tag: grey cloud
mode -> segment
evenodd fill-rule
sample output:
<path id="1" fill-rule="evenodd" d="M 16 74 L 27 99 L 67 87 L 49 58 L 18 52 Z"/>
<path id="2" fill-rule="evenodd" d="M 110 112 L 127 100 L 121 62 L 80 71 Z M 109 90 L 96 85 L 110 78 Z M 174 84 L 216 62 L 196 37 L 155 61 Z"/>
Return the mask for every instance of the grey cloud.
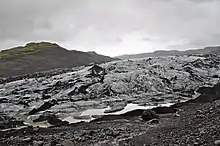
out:
<path id="1" fill-rule="evenodd" d="M 152 51 L 142 46 L 142 49 L 136 48 L 130 48 L 126 50 L 127 46 L 135 46 L 135 43 L 145 42 L 154 44 L 158 43 L 161 48 L 170 48 L 174 46 L 178 48 L 186 48 L 191 46 L 195 47 L 203 45 L 213 45 L 218 44 L 219 36 L 214 34 L 220 34 L 219 26 L 220 22 L 220 11 L 218 7 L 220 3 L 218 0 L 104 0 L 39 0 L 35 1 L 27 0 L 0 0 L 0 39 L 1 43 L 0 48 L 2 48 L 19 45 L 26 42 L 44 40 L 56 42 L 69 48 L 82 47 L 89 48 L 93 48 L 103 54 L 116 53 L 111 55 L 117 55 L 117 53 L 128 53 L 127 51 L 136 52 L 138 53 Z M 131 41 L 131 38 L 139 39 L 137 42 Z M 175 44 L 172 42 L 178 42 Z"/>

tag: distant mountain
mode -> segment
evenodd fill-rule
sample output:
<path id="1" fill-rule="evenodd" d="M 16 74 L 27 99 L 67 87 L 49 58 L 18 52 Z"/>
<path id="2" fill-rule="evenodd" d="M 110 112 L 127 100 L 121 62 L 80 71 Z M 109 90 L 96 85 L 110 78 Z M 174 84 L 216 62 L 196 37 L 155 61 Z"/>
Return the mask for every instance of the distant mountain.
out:
<path id="1" fill-rule="evenodd" d="M 152 53 L 147 53 L 135 54 L 127 55 L 117 56 L 117 58 L 125 60 L 128 59 L 141 58 L 150 57 L 165 56 L 180 55 L 197 54 L 207 54 L 216 53 L 220 53 L 220 46 L 215 46 L 217 47 L 207 47 L 203 49 L 188 50 L 184 51 L 180 51 L 174 50 L 166 51 L 162 50 L 156 51 Z"/>
<path id="2" fill-rule="evenodd" d="M 0 77 L 6 77 L 20 75 L 28 74 L 36 72 L 44 71 L 52 69 L 61 68 L 68 68 L 76 66 L 85 65 L 87 65 L 93 63 L 102 63 L 112 61 L 116 59 L 106 56 L 100 55 L 94 52 L 84 52 L 73 50 L 67 50 L 63 48 L 56 44 L 54 44 L 47 42 L 42 42 L 40 43 L 30 43 L 22 47 L 18 47 L 6 50 L 1 51 L 0 54 Z"/>

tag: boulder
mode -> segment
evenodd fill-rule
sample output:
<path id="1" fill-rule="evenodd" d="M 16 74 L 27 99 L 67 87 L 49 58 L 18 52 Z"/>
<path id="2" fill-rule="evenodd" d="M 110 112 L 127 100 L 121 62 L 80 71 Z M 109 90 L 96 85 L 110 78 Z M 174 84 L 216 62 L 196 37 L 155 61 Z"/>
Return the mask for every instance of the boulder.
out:
<path id="1" fill-rule="evenodd" d="M 90 75 L 93 76 L 100 76 L 102 74 L 106 75 L 104 74 L 106 74 L 105 69 L 97 65 L 93 65 L 89 70 L 90 71 Z"/>
<path id="2" fill-rule="evenodd" d="M 152 110 L 145 110 L 142 114 L 141 118 L 145 121 L 148 121 L 154 119 L 158 119 L 159 117 L 156 112 L 155 112 Z"/>
<path id="3" fill-rule="evenodd" d="M 106 74 L 106 69 L 101 67 L 97 65 L 93 65 L 89 70 L 91 72 L 87 75 L 85 76 L 89 78 L 94 77 L 98 77 L 99 78 L 101 83 L 103 83 L 104 78 L 107 73 Z"/>

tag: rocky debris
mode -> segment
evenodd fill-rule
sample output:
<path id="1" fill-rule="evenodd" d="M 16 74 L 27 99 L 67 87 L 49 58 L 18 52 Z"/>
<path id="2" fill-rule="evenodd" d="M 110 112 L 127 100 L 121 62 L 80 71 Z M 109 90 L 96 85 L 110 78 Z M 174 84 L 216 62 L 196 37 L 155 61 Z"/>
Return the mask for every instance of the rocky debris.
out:
<path id="1" fill-rule="evenodd" d="M 53 106 L 57 104 L 57 101 L 53 99 L 53 100 L 46 102 L 38 108 L 36 110 L 35 108 L 30 111 L 29 114 L 29 115 L 33 115 L 37 113 L 37 112 L 44 111 L 51 108 Z"/>
<path id="2" fill-rule="evenodd" d="M 180 113 L 181 116 L 173 118 L 172 116 L 165 116 L 165 118 L 160 117 L 160 123 L 156 127 L 152 127 L 145 132 L 144 134 L 123 140 L 119 143 L 119 146 L 133 145 L 137 146 L 148 145 L 153 145 L 157 146 L 158 145 L 162 146 L 171 145 L 211 145 L 217 145 L 220 134 L 218 129 L 220 128 L 219 124 L 219 110 L 220 100 L 211 102 L 205 103 L 188 104 L 180 108 L 184 109 Z M 202 114 L 205 116 L 196 116 Z"/>
<path id="3" fill-rule="evenodd" d="M 160 115 L 160 119 L 153 119 L 147 122 L 143 122 L 137 118 L 129 117 L 118 119 L 114 119 L 100 122 L 98 121 L 94 121 L 90 123 L 83 123 L 59 127 L 53 127 L 49 128 L 41 129 L 36 132 L 31 132 L 27 129 L 28 132 L 21 133 L 17 133 L 18 136 L 15 135 L 15 131 L 7 133 L 10 137 L 4 138 L 6 133 L 4 133 L 0 133 L 4 136 L 0 138 L 0 143 L 8 143 L 12 145 L 18 144 L 23 145 L 28 144 L 22 141 L 22 139 L 29 137 L 34 141 L 43 141 L 43 145 L 62 145 L 65 140 L 72 144 L 79 145 L 96 145 L 111 146 L 116 145 L 123 146 L 128 145 L 143 146 L 144 144 L 149 145 L 158 145 L 162 146 L 169 145 L 214 145 L 214 142 L 218 139 L 220 135 L 219 130 L 219 109 L 220 101 L 216 101 L 211 103 L 198 104 L 194 105 L 189 104 L 188 106 L 180 107 L 184 110 L 179 111 L 181 116 L 173 118 L 173 114 L 164 115 Z M 195 117 L 199 114 L 204 114 L 204 117 Z M 30 132 L 32 134 L 30 137 Z"/>
<path id="4" fill-rule="evenodd" d="M 91 67 L 81 67 L 73 68 L 66 72 L 58 74 L 52 72 L 45 73 L 41 76 L 36 75 L 34 78 L 25 77 L 10 83 L 0 84 L 1 88 L 0 97 L 5 97 L 8 99 L 7 103 L 2 103 L 3 107 L 10 106 L 10 108 L 4 109 L 11 114 L 16 114 L 16 110 L 12 107 L 16 104 L 17 106 L 23 105 L 23 109 L 34 106 L 38 102 L 43 102 L 54 99 L 58 101 L 58 105 L 62 104 L 65 102 L 71 102 L 74 104 L 79 101 L 88 100 L 101 100 L 108 101 L 108 104 L 114 104 L 115 99 L 123 98 L 127 102 L 141 104 L 150 104 L 153 102 L 154 105 L 170 102 L 176 103 L 188 99 L 192 98 L 196 89 L 201 86 L 211 86 L 215 84 L 218 79 L 212 77 L 218 73 L 219 68 L 218 61 L 219 63 L 218 55 L 210 57 L 206 56 L 192 56 L 153 57 L 150 61 L 145 61 L 149 59 L 143 59 L 131 61 L 121 61 L 99 65 L 94 65 Z M 196 65 L 194 66 L 190 63 L 199 59 L 206 64 L 208 64 L 214 61 L 216 68 L 211 68 L 207 66 L 200 67 Z M 51 109 L 62 112 L 71 111 L 77 111 L 74 109 L 68 109 L 57 106 Z M 104 74 L 104 79 L 102 82 L 100 78 Z M 29 95 L 29 99 L 21 99 L 25 97 Z M 87 107 L 90 108 L 94 108 L 94 105 Z M 160 92 L 160 95 L 156 96 L 154 95 Z M 189 72 L 196 75 L 196 76 L 190 74 Z M 90 73 L 90 77 L 86 76 Z M 184 63 L 186 66 L 182 67 Z M 82 107 L 78 106 L 77 109 Z M 173 66 L 173 69 L 169 68 Z M 116 73 L 118 71 L 121 73 Z"/>
<path id="5" fill-rule="evenodd" d="M 160 117 L 156 114 L 157 113 L 152 110 L 145 110 L 142 114 L 141 118 L 145 121 L 148 121 L 153 119 L 157 119 Z"/>
<path id="6" fill-rule="evenodd" d="M 107 63 L 100 66 L 86 67 L 73 68 L 68 72 L 56 75 L 48 74 L 44 76 L 33 78 L 27 78 L 4 84 L 0 84 L 0 97 L 7 98 L 7 102 L 0 103 L 2 110 L 9 115 L 13 115 L 20 116 L 17 111 L 21 112 L 26 115 L 29 108 L 38 105 L 38 102 L 43 104 L 31 111 L 29 115 L 39 113 L 41 120 L 47 120 L 51 118 L 56 120 L 67 115 L 76 115 L 80 112 L 89 112 L 97 108 L 101 110 L 109 106 L 112 107 L 111 111 L 112 115 L 100 116 L 100 119 L 95 120 L 90 123 L 83 122 L 78 125 L 82 126 L 75 129 L 76 133 L 71 132 L 64 137 L 54 134 L 58 140 L 54 141 L 51 139 L 44 145 L 54 143 L 60 145 L 63 139 L 69 139 L 73 141 L 77 139 L 80 144 L 87 145 L 86 140 L 91 141 L 95 139 L 103 140 L 108 139 L 105 131 L 99 130 L 97 135 L 93 134 L 81 138 L 76 138 L 69 136 L 77 134 L 80 129 L 88 130 L 87 124 L 93 124 L 95 129 L 104 124 L 108 127 L 114 126 L 117 122 L 121 125 L 130 127 L 124 133 L 117 135 L 117 138 L 124 135 L 128 137 L 136 131 L 146 131 L 146 126 L 151 123 L 140 120 L 144 110 L 134 108 L 134 110 L 120 115 L 113 115 L 116 111 L 123 109 L 125 104 L 116 102 L 119 100 L 128 103 L 148 106 L 159 106 L 166 103 L 179 103 L 170 107 L 156 108 L 156 113 L 160 115 L 160 121 L 156 126 L 160 126 L 162 122 L 161 117 L 165 117 L 172 123 L 173 119 L 184 118 L 184 114 L 179 111 L 176 117 L 176 108 L 181 109 L 188 105 L 203 104 L 219 99 L 219 87 L 213 85 L 219 81 L 213 76 L 219 74 L 220 65 L 219 64 L 220 59 L 219 55 L 213 56 L 199 56 L 191 55 L 187 56 L 154 57 L 149 61 L 145 61 L 148 59 L 128 61 L 120 61 L 112 63 Z M 206 112 L 198 113 L 193 109 L 193 114 L 189 118 L 196 118 L 202 120 L 206 118 Z M 198 98 L 192 99 L 195 91 L 202 86 L 209 87 L 208 92 L 200 90 L 201 95 Z M 78 127 L 70 124 L 63 126 L 56 126 L 57 129 L 64 128 L 66 132 L 73 127 Z M 56 115 L 43 119 L 44 114 L 47 109 Z M 51 130 L 56 130 L 53 126 L 44 131 L 46 133 Z M 193 100 L 184 103 L 181 102 L 189 99 Z M 58 101 L 55 104 L 51 103 L 52 100 Z M 210 68 L 209 64 L 211 63 L 215 64 Z M 101 139 L 101 132 L 104 135 Z M 40 138 L 35 140 L 42 141 Z M 37 132 L 41 133 L 42 129 Z M 102 127 L 99 129 L 106 129 Z M 196 140 L 193 144 L 198 142 Z M 59 123 L 59 121 L 53 123 Z M 137 126 L 135 129 L 133 126 Z M 39 115 L 34 115 L 34 117 Z M 167 118 L 167 116 L 172 118 Z"/>

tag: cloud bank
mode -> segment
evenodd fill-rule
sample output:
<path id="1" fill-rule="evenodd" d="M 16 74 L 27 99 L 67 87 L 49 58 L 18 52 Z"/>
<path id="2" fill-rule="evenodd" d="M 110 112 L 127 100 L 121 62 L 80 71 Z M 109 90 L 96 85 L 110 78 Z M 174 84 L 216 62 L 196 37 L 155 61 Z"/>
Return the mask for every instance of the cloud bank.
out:
<path id="1" fill-rule="evenodd" d="M 211 45 L 220 45 L 220 39 L 220 11 L 219 7 L 220 1 L 216 0 L 61 0 L 39 0 L 35 1 L 29 0 L 0 0 L 0 48 L 3 49 L 24 44 L 31 41 L 48 41 L 55 42 L 66 48 L 87 51 L 93 50 L 99 53 L 112 56 L 123 54 L 149 52 L 160 49 L 177 49 L 198 48 Z"/>

